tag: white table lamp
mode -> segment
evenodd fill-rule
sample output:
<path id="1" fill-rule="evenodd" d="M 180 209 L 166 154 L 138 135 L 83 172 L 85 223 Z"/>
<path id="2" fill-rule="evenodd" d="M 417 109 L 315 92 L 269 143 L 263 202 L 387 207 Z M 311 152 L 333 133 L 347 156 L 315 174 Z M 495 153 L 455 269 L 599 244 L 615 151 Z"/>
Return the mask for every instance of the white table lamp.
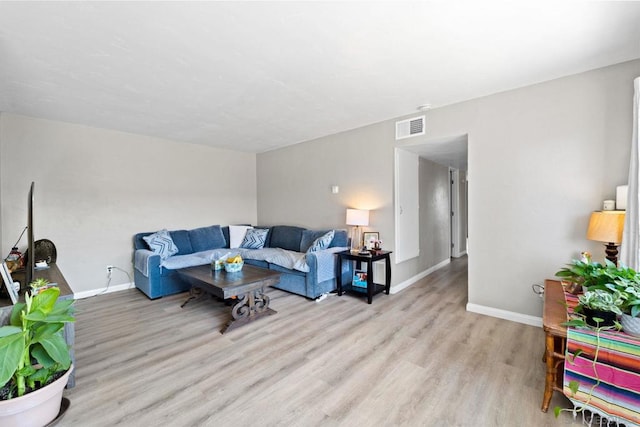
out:
<path id="1" fill-rule="evenodd" d="M 361 249 L 362 239 L 361 226 L 369 226 L 369 210 L 353 209 L 347 209 L 346 214 L 346 224 L 348 225 L 355 226 L 352 228 L 351 243 L 351 251 L 358 251 Z"/>

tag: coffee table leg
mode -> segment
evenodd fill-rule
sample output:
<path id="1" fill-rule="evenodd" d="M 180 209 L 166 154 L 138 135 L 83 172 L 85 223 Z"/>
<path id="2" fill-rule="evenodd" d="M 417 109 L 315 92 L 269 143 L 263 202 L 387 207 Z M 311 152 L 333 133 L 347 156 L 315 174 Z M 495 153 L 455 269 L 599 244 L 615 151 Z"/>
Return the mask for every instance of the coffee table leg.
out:
<path id="1" fill-rule="evenodd" d="M 232 314 L 233 320 L 230 321 L 221 332 L 225 333 L 245 324 L 255 320 L 263 316 L 274 314 L 277 312 L 269 308 L 270 298 L 263 293 L 263 289 L 258 289 L 246 293 L 239 297 L 237 302 L 232 309 Z"/>
<path id="2" fill-rule="evenodd" d="M 205 292 L 200 288 L 196 287 L 191 287 L 189 291 L 189 297 L 182 303 L 180 307 L 182 308 L 189 302 L 195 299 L 199 299 L 205 296 Z"/>

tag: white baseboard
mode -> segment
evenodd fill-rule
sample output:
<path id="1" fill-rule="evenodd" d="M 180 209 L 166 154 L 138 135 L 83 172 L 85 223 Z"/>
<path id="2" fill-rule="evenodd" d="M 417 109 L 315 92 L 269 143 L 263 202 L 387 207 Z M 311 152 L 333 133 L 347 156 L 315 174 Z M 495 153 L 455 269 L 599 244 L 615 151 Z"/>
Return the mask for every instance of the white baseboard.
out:
<path id="1" fill-rule="evenodd" d="M 78 292 L 74 292 L 74 299 L 80 299 L 92 297 L 98 295 L 98 294 L 109 293 L 130 289 L 135 287 L 134 283 L 125 283 L 123 284 L 113 285 L 106 288 L 95 289 L 86 291 Z"/>
<path id="2" fill-rule="evenodd" d="M 458 252 L 452 255 L 455 258 L 459 258 L 463 256 L 467 255 L 467 251 L 465 249 L 464 251 Z"/>
<path id="3" fill-rule="evenodd" d="M 390 294 L 395 294 L 415 283 L 425 277 L 437 270 L 449 264 L 451 260 L 448 258 L 420 273 L 390 288 Z"/>
<path id="4" fill-rule="evenodd" d="M 516 322 L 538 327 L 542 327 L 542 318 L 523 314 L 490 307 L 469 303 L 467 303 L 466 308 L 467 311 Z"/>

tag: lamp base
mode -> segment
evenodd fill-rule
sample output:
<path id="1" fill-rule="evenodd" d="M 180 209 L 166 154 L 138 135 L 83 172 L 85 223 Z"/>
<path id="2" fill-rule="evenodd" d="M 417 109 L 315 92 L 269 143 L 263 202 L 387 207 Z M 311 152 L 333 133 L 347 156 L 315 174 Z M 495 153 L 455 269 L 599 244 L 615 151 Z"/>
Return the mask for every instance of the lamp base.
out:
<path id="1" fill-rule="evenodd" d="M 351 243 L 350 247 L 352 252 L 356 253 L 360 251 L 361 247 L 362 236 L 361 235 L 361 229 L 359 226 L 355 226 L 352 230 Z"/>
<path id="2" fill-rule="evenodd" d="M 614 243 L 606 243 L 605 246 L 606 259 L 610 261 L 617 266 L 618 262 L 618 245 Z"/>

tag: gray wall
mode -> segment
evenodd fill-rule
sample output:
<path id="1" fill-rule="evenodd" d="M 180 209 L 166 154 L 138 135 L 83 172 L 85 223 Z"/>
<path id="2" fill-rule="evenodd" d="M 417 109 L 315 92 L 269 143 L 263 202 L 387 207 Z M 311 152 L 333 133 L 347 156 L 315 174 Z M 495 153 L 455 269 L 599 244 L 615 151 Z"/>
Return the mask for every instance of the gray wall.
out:
<path id="1" fill-rule="evenodd" d="M 540 315 L 540 300 L 530 291 L 530 285 L 549 277 L 583 250 L 590 250 L 600 261 L 604 255 L 602 245 L 587 241 L 585 235 L 590 212 L 601 208 L 603 199 L 615 197 L 615 187 L 627 182 L 632 121 L 633 78 L 640 75 L 640 61 L 634 61 L 430 111 L 427 118 L 428 133 L 434 137 L 467 133 L 469 137 L 469 303 L 531 315 Z"/>
<path id="2" fill-rule="evenodd" d="M 393 144 L 389 144 L 389 135 L 393 134 L 393 123 L 382 123 L 351 131 L 257 155 L 258 223 L 269 225 L 280 224 L 291 224 L 312 227 L 345 227 L 346 208 L 370 209 L 370 226 L 363 229 L 367 231 L 378 231 L 386 247 L 393 241 L 393 207 L 392 203 L 393 179 L 388 178 L 393 175 Z M 339 185 L 339 194 L 331 194 L 331 185 Z"/>
<path id="3" fill-rule="evenodd" d="M 469 303 L 527 315 L 540 316 L 541 300 L 531 292 L 530 285 L 552 276 L 557 269 L 584 250 L 590 250 L 601 260 L 603 253 L 601 245 L 586 240 L 585 231 L 590 212 L 600 207 L 603 199 L 615 197 L 615 185 L 626 183 L 631 129 L 633 78 L 640 75 L 640 61 L 633 61 L 429 111 L 427 115 L 427 135 L 410 139 L 411 144 L 468 133 L 469 161 Z M 344 224 L 344 209 L 349 206 L 374 208 L 370 230 L 380 231 L 386 247 L 393 250 L 393 168 L 394 122 L 413 114 L 314 141 L 258 155 L 258 218 L 260 222 L 295 222 L 310 226 L 339 226 Z M 393 284 L 399 284 L 428 268 L 416 258 L 393 266 Z M 330 195 L 329 184 L 339 184 L 342 192 L 336 196 Z"/>
<path id="4" fill-rule="evenodd" d="M 329 227 L 345 228 L 345 214 L 347 208 L 371 209 L 369 227 L 364 227 L 364 231 L 378 231 L 385 249 L 393 250 L 394 234 L 393 193 L 394 174 L 395 122 L 391 120 L 350 131 L 264 153 L 257 155 L 258 203 L 258 223 L 267 225 L 280 224 L 295 224 L 312 228 Z M 393 266 L 392 281 L 394 285 L 404 282 L 447 258 L 433 260 L 429 257 L 439 257 L 440 250 L 421 248 L 421 256 Z M 334 184 L 340 187 L 340 194 L 331 194 L 330 187 Z"/>
<path id="5" fill-rule="evenodd" d="M 420 265 L 429 268 L 449 259 L 450 255 L 450 236 L 451 232 L 450 215 L 449 168 L 422 158 L 419 161 L 419 202 L 420 240 Z"/>
<path id="6" fill-rule="evenodd" d="M 12 115 L 0 114 L 0 183 L 2 226 L 2 254 L 6 255 L 26 223 L 27 192 L 31 181 L 35 181 L 34 231 L 36 238 L 48 238 L 57 245 L 58 263 L 75 293 L 106 286 L 106 265 L 111 264 L 132 272 L 132 236 L 138 232 L 233 223 L 256 223 L 256 172 L 255 155 L 76 125 Z M 129 279 L 122 272 L 114 272 L 112 285 L 128 283 Z M 20 248 L 25 249 L 27 238 L 23 238 Z"/>

